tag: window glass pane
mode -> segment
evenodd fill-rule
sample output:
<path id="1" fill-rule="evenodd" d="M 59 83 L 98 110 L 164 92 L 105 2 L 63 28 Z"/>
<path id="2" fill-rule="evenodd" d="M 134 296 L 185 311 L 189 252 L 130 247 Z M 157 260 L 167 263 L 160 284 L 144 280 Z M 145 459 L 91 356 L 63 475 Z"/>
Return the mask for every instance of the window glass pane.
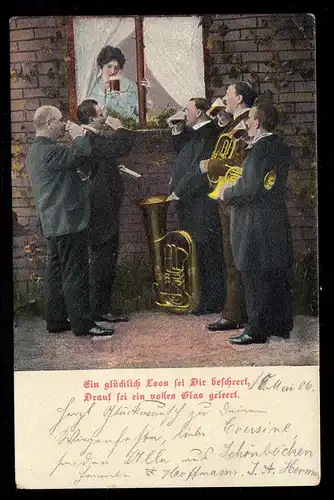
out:
<path id="1" fill-rule="evenodd" d="M 147 94 L 147 112 L 148 119 L 160 111 L 167 106 L 178 109 L 185 106 L 191 97 L 205 97 L 202 30 L 199 24 L 200 18 L 195 16 L 189 17 L 144 17 L 145 69 L 146 75 L 149 79 L 151 86 Z"/>
<path id="2" fill-rule="evenodd" d="M 79 103 L 85 99 L 92 98 L 98 101 L 108 114 L 121 117 L 127 126 L 131 126 L 132 122 L 138 123 L 139 112 L 138 105 L 138 93 L 136 79 L 136 58 L 135 25 L 134 18 L 102 17 L 74 17 L 73 21 L 74 33 L 77 103 Z"/>

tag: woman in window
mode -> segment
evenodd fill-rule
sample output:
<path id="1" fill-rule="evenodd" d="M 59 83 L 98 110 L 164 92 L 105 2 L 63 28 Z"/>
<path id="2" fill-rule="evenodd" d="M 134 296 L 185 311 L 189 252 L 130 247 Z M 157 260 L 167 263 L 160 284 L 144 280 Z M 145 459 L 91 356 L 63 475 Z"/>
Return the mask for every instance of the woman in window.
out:
<path id="1" fill-rule="evenodd" d="M 126 59 L 123 53 L 119 48 L 108 45 L 102 48 L 97 58 L 97 64 L 99 69 L 99 73 L 95 84 L 89 97 L 95 99 L 105 111 L 107 115 L 119 116 L 122 118 L 131 118 L 138 122 L 139 113 L 138 104 L 138 96 L 137 85 L 132 81 L 123 75 L 121 71 L 124 67 Z"/>

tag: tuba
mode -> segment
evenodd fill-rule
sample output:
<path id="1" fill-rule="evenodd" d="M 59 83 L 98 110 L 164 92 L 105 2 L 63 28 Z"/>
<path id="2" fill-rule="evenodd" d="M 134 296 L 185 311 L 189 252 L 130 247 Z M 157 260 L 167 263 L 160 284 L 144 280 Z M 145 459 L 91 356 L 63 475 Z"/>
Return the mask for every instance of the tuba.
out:
<path id="1" fill-rule="evenodd" d="M 138 199 L 144 216 L 144 222 L 149 244 L 150 255 L 153 261 L 153 274 L 154 278 L 153 289 L 155 296 L 155 302 L 159 308 L 179 313 L 185 313 L 190 312 L 197 307 L 199 299 L 199 285 L 197 256 L 194 242 L 189 233 L 180 230 L 167 232 L 167 211 L 168 207 L 167 196 L 163 195 L 159 195 Z"/>

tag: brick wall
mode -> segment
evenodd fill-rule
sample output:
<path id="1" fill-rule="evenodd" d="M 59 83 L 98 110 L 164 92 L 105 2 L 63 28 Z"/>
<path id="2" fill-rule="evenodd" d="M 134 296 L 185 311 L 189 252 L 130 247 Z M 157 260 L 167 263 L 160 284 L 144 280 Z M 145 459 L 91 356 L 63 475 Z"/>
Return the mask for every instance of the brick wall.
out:
<path id="1" fill-rule="evenodd" d="M 11 95 L 13 158 L 12 184 L 13 192 L 13 208 L 18 216 L 19 223 L 25 227 L 26 235 L 14 239 L 14 268 L 19 269 L 22 279 L 27 275 L 22 247 L 25 240 L 38 231 L 38 221 L 34 203 L 24 165 L 25 158 L 34 134 L 32 122 L 33 114 L 37 107 L 44 104 L 67 105 L 68 93 L 66 82 L 66 65 L 68 60 L 66 16 L 12 18 L 10 22 L 11 58 Z M 293 48 L 288 32 L 282 32 L 278 38 L 267 44 L 254 41 L 254 35 L 264 37 L 269 33 L 265 25 L 267 16 L 251 15 L 216 15 L 208 31 L 207 49 L 208 61 L 206 69 L 207 79 L 207 97 L 212 98 L 222 94 L 227 85 L 237 80 L 248 79 L 257 74 L 260 79 L 260 91 L 275 90 L 270 78 L 265 80 L 272 55 L 278 53 L 282 61 L 300 60 L 304 69 L 315 67 L 314 54 L 304 41 L 298 41 Z M 167 193 L 171 166 L 174 155 L 167 131 L 140 131 L 137 137 L 130 160 L 124 162 L 145 175 L 138 181 L 125 177 L 126 194 L 121 211 L 121 255 L 147 255 L 147 247 L 140 209 L 135 202 L 138 197 L 149 194 Z M 274 97 L 288 114 L 288 121 L 284 128 L 284 133 L 292 146 L 295 160 L 294 167 L 295 174 L 302 184 L 310 176 L 310 163 L 302 159 L 301 150 L 296 139 L 297 126 L 315 126 L 315 87 L 313 76 L 306 80 L 298 74 L 288 76 L 289 82 L 280 93 L 274 92 Z M 313 209 L 304 206 L 291 192 L 288 197 L 288 207 L 293 231 L 295 252 L 299 253 L 316 247 L 316 217 Z M 237 63 L 228 61 L 228 55 L 233 56 L 243 68 L 244 72 L 237 77 L 228 76 Z M 169 228 L 177 228 L 175 212 L 171 211 L 169 215 Z M 220 36 L 222 25 L 227 32 L 224 38 Z M 221 80 L 217 86 L 217 76 Z"/>

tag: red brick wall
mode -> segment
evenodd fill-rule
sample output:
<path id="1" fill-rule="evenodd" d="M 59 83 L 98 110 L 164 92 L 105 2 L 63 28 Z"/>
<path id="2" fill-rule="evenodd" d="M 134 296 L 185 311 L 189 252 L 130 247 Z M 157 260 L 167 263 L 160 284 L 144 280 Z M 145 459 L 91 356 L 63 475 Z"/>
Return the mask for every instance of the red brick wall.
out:
<path id="1" fill-rule="evenodd" d="M 11 52 L 10 57 L 12 75 L 11 84 L 13 159 L 13 208 L 18 215 L 20 223 L 26 227 L 27 236 L 14 239 L 14 268 L 21 268 L 25 275 L 22 243 L 37 231 L 37 217 L 33 199 L 24 166 L 24 160 L 34 135 L 32 120 L 34 111 L 41 105 L 67 103 L 66 66 L 68 58 L 66 18 L 60 16 L 11 18 L 10 25 Z M 221 88 L 236 80 L 247 79 L 254 73 L 264 80 L 268 69 L 267 64 L 275 50 L 283 61 L 295 60 L 302 61 L 303 68 L 315 67 L 314 55 L 305 42 L 299 41 L 293 49 L 288 33 L 282 34 L 272 45 L 254 42 L 253 34 L 264 37 L 267 32 L 262 23 L 266 16 L 250 15 L 221 15 L 214 18 L 208 33 L 210 41 L 207 45 L 209 60 L 206 70 L 208 75 L 207 86 L 207 97 L 212 98 L 223 93 Z M 128 166 L 146 175 L 141 181 L 125 178 L 126 194 L 122 208 L 121 223 L 121 255 L 143 254 L 148 253 L 140 209 L 134 203 L 137 198 L 146 194 L 167 193 L 172 161 L 175 156 L 166 131 L 139 132 Z M 294 150 L 295 164 L 295 173 L 302 183 L 310 174 L 310 163 L 301 159 L 301 151 L 296 138 L 297 127 L 304 124 L 314 128 L 315 116 L 315 86 L 312 77 L 307 82 L 299 74 L 289 76 L 288 86 L 274 97 L 288 113 L 288 123 L 284 127 L 284 131 Z M 294 195 L 289 194 L 288 203 L 296 252 L 303 252 L 308 248 L 314 248 L 316 244 L 316 217 L 313 209 L 303 206 Z M 236 78 L 231 78 L 228 74 L 235 63 L 226 63 L 227 53 L 238 57 L 238 64 L 248 65 L 247 72 Z M 221 79 L 219 86 L 215 86 L 215 80 L 210 74 L 210 69 L 213 65 Z M 273 85 L 270 80 L 260 82 L 260 92 L 272 89 Z M 170 228 L 177 228 L 175 212 L 171 211 L 169 218 Z M 228 31 L 223 42 L 218 34 L 223 22 Z"/>

